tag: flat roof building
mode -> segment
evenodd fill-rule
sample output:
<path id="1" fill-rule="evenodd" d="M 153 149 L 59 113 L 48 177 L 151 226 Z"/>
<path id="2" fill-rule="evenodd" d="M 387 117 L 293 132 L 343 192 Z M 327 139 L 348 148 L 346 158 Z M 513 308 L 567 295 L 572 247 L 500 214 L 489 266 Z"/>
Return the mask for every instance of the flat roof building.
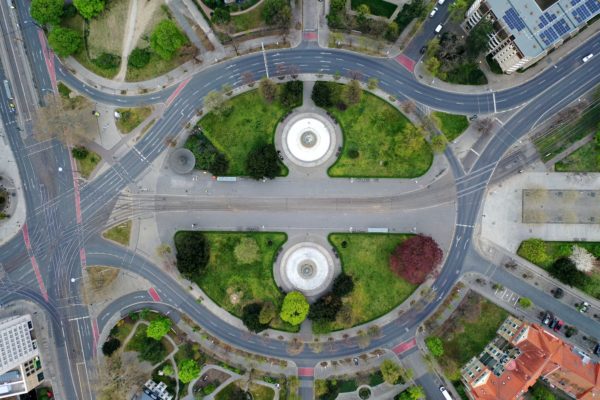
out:
<path id="1" fill-rule="evenodd" d="M 34 333 L 32 320 L 30 315 L 25 315 L 21 316 L 15 316 L 0 320 L 0 398 L 8 397 L 26 393 L 40 384 L 44 379 L 41 361 Z"/>
<path id="2" fill-rule="evenodd" d="M 493 22 L 495 31 L 490 35 L 489 52 L 505 73 L 511 73 L 521 68 L 525 68 L 535 63 L 561 44 L 567 39 L 573 36 L 590 20 L 600 14 L 600 0 L 476 0 L 466 13 L 466 19 L 462 26 L 469 32 L 482 18 L 486 18 Z"/>

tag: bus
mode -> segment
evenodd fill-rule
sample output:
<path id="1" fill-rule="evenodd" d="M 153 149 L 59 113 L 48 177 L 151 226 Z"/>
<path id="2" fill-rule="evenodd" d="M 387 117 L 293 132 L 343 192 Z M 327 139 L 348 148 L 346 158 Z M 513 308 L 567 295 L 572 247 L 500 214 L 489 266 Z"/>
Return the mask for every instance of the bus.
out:
<path id="1" fill-rule="evenodd" d="M 4 80 L 4 86 L 6 94 L 9 100 L 13 100 L 13 98 L 10 89 L 8 80 Z"/>
<path id="2" fill-rule="evenodd" d="M 440 388 L 439 389 L 443 396 L 445 400 L 453 400 L 449 393 L 444 386 L 440 386 Z"/>

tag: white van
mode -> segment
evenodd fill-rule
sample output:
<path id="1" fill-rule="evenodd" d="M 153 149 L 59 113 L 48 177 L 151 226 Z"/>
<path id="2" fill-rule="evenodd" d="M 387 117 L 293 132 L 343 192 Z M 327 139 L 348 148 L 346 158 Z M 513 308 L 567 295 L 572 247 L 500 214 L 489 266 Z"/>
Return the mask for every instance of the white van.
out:
<path id="1" fill-rule="evenodd" d="M 588 56 L 583 57 L 582 61 L 585 63 L 589 61 L 594 55 L 595 54 L 591 53 L 587 55 Z"/>
<path id="2" fill-rule="evenodd" d="M 442 29 L 443 28 L 442 24 L 439 24 L 435 29 L 435 33 L 439 33 Z"/>

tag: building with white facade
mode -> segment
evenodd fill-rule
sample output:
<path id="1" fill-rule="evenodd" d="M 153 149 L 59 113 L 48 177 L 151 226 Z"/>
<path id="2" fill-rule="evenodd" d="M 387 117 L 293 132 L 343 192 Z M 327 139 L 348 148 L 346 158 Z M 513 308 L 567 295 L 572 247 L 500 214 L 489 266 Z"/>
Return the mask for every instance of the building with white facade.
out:
<path id="1" fill-rule="evenodd" d="M 15 316 L 0 320 L 0 398 L 10 397 L 28 392 L 37 386 L 44 380 L 44 376 L 38 348 L 34 333 L 31 315 L 24 315 L 22 316 Z"/>
<path id="2" fill-rule="evenodd" d="M 469 32 L 482 18 L 486 18 L 493 22 L 494 30 L 490 36 L 489 47 L 489 52 L 505 73 L 509 74 L 519 69 L 526 68 L 535 63 L 576 34 L 593 18 L 600 14 L 600 0 L 476 0 L 467 12 L 463 28 Z"/>

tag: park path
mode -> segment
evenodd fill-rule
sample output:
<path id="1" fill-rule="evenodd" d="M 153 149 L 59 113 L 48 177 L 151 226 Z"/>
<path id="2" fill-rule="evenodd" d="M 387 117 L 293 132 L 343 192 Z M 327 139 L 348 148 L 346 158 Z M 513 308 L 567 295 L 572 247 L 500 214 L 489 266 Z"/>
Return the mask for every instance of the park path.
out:
<path id="1" fill-rule="evenodd" d="M 121 63 L 119 71 L 114 79 L 117 81 L 124 81 L 126 75 L 127 65 L 127 60 L 131 50 L 131 45 L 133 41 L 134 32 L 137 19 L 138 5 L 138 0 L 130 0 L 128 11 L 128 16 L 126 24 L 125 33 L 123 38 L 121 58 Z"/>

